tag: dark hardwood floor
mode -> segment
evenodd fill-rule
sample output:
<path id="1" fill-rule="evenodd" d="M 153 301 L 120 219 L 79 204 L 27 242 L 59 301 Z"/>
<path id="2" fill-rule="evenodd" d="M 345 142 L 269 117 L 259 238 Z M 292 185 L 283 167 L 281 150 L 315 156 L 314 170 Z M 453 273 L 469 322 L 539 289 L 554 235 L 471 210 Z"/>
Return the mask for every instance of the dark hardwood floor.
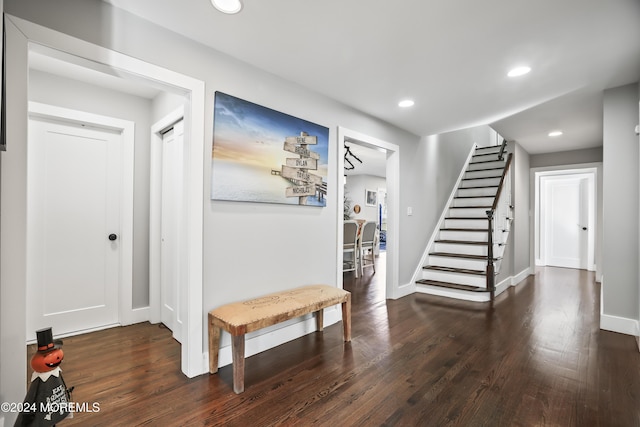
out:
<path id="1" fill-rule="evenodd" d="M 640 354 L 633 337 L 599 330 L 599 286 L 590 272 L 546 267 L 497 298 L 494 304 L 465 302 L 418 294 L 395 300 L 384 301 L 384 263 L 380 263 L 375 274 L 368 268 L 362 278 L 354 279 L 351 273 L 345 275 L 345 288 L 353 292 L 353 342 L 344 345 L 340 323 L 246 359 L 246 391 L 239 395 L 233 394 L 231 365 L 220 369 L 219 373 L 188 379 L 180 373 L 179 347 L 166 328 L 146 323 L 64 339 L 65 359 L 62 366 L 67 386 L 75 386 L 73 401 L 99 404 L 99 412 L 83 412 L 59 425 L 108 426 L 151 425 L 155 426 L 212 425 L 262 426 L 279 425 L 361 426 L 640 426 Z"/>

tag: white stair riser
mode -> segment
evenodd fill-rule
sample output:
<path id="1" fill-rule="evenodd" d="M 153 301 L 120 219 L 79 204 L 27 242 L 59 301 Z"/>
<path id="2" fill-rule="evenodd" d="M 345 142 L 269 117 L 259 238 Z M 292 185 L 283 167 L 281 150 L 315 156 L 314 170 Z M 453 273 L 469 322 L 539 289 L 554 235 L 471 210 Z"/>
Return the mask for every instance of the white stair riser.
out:
<path id="1" fill-rule="evenodd" d="M 472 162 L 469 164 L 468 171 L 477 170 L 491 169 L 496 168 L 502 168 L 506 165 L 504 161 L 494 160 L 496 161 L 485 162 L 479 161 L 481 162 Z"/>
<path id="2" fill-rule="evenodd" d="M 448 228 L 485 229 L 488 227 L 488 221 L 486 218 L 472 219 L 464 219 L 446 218 L 445 221 L 444 228 Z"/>
<path id="3" fill-rule="evenodd" d="M 452 231 L 444 230 L 439 232 L 439 240 L 459 240 L 468 241 L 487 242 L 488 232 L 480 232 L 458 231 Z"/>
<path id="4" fill-rule="evenodd" d="M 457 208 L 455 209 L 449 209 L 449 217 L 474 217 L 486 219 L 487 217 L 486 210 L 487 212 L 488 208 Z"/>
<path id="5" fill-rule="evenodd" d="M 427 265 L 431 265 L 435 266 L 481 271 L 486 271 L 487 263 L 487 259 L 481 259 L 477 260 L 454 257 L 438 256 L 429 255 L 427 259 Z M 501 259 L 499 259 L 494 261 L 494 268 L 496 272 L 500 272 L 501 263 Z M 456 273 L 460 275 L 465 273 Z"/>
<path id="6" fill-rule="evenodd" d="M 499 185 L 501 178 L 499 177 L 488 177 L 484 178 L 479 178 L 462 181 L 460 188 L 480 187 L 485 186 L 495 186 Z"/>
<path id="7" fill-rule="evenodd" d="M 432 270 L 423 270 L 422 278 L 428 280 L 432 280 L 452 283 L 486 288 L 486 278 L 485 276 L 461 274 Z"/>
<path id="8" fill-rule="evenodd" d="M 432 265 L 436 266 L 457 268 L 464 269 L 484 271 L 486 270 L 487 260 L 478 260 L 454 257 L 438 256 L 428 255 L 428 265 Z"/>
<path id="9" fill-rule="evenodd" d="M 465 171 L 464 178 L 468 179 L 490 177 L 501 176 L 503 172 L 503 168 L 498 169 L 493 169 L 477 170 Z"/>
<path id="10" fill-rule="evenodd" d="M 487 245 L 475 245 L 465 244 L 447 243 L 435 242 L 433 251 L 437 252 L 441 252 L 461 254 L 470 255 L 477 255 L 486 256 L 488 251 Z"/>
<path id="11" fill-rule="evenodd" d="M 491 206 L 494 201 L 494 197 L 483 197 L 481 198 L 454 198 L 453 201 L 452 206 L 456 207 L 475 206 Z"/>
<path id="12" fill-rule="evenodd" d="M 456 193 L 456 197 L 462 197 L 481 196 L 485 197 L 486 196 L 490 196 L 495 197 L 497 191 L 497 187 L 490 187 L 486 188 L 459 188 Z"/>

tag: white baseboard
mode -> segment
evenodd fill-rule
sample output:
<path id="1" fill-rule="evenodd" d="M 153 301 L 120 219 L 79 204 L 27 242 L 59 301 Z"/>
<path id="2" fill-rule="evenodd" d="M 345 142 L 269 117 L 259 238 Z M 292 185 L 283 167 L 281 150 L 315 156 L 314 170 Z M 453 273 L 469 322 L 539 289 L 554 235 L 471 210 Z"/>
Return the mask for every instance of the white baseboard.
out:
<path id="1" fill-rule="evenodd" d="M 527 278 L 530 274 L 531 269 L 532 268 L 528 267 L 516 275 L 511 277 L 511 286 L 515 286 Z"/>
<path id="2" fill-rule="evenodd" d="M 630 335 L 637 337 L 640 333 L 639 332 L 639 323 L 637 320 L 610 315 L 605 314 L 601 314 L 600 323 L 600 329 Z"/>
<path id="3" fill-rule="evenodd" d="M 389 298 L 393 299 L 398 299 L 414 293 L 416 292 L 416 286 L 415 282 L 407 284 L 401 286 L 397 289 L 396 293 Z"/>
<path id="4" fill-rule="evenodd" d="M 308 334 L 316 331 L 316 322 L 314 316 L 311 314 L 304 316 L 303 320 L 296 319 L 246 335 L 245 340 L 245 357 L 249 357 L 256 354 L 301 337 Z M 223 331 L 221 335 L 221 345 L 218 355 L 218 366 L 221 367 L 232 364 L 232 357 L 230 341 L 230 335 Z M 324 310 L 323 325 L 326 327 L 342 321 L 342 312 L 340 306 L 335 306 Z M 208 342 L 205 347 L 203 358 L 206 368 L 205 372 L 208 372 Z"/>

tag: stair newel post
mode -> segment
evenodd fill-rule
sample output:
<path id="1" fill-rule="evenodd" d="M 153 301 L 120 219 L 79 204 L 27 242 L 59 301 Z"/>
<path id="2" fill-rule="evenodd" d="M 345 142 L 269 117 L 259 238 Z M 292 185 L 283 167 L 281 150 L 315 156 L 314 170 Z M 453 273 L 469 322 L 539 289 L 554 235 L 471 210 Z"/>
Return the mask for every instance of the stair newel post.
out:
<path id="1" fill-rule="evenodd" d="M 488 220 L 488 246 L 487 259 L 486 278 L 487 288 L 491 293 L 491 300 L 494 296 L 495 286 L 495 272 L 493 250 L 493 222 L 494 210 L 487 210 L 486 212 Z"/>

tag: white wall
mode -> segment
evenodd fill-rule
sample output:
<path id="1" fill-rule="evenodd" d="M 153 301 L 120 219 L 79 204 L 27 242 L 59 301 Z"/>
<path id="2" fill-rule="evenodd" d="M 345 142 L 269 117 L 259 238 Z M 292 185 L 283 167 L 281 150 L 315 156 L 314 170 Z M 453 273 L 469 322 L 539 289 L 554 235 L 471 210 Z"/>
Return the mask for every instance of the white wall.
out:
<path id="1" fill-rule="evenodd" d="M 512 276 L 517 276 L 522 274 L 527 275 L 534 272 L 529 271 L 530 265 L 530 222 L 531 218 L 530 199 L 529 195 L 530 187 L 530 159 L 529 155 L 520 145 L 516 143 L 514 149 L 513 168 L 513 184 L 514 220 L 511 231 L 513 235 L 512 251 L 513 261 L 511 273 Z"/>
<path id="2" fill-rule="evenodd" d="M 378 221 L 378 206 L 367 206 L 365 199 L 365 190 L 373 190 L 377 192 L 380 189 L 386 189 L 386 182 L 385 178 L 369 175 L 353 175 L 347 177 L 347 182 L 345 188 L 346 195 L 351 201 L 351 219 L 355 220 L 362 219 L 369 221 Z M 353 212 L 353 207 L 358 204 L 361 208 L 360 214 Z"/>
<path id="3" fill-rule="evenodd" d="M 337 171 L 336 129 L 340 125 L 397 145 L 400 149 L 401 202 L 421 198 L 425 192 L 411 183 L 412 168 L 407 167 L 418 146 L 419 138 L 345 106 L 324 96 L 262 71 L 95 0 L 77 1 L 9 0 L 7 12 L 44 26 L 204 81 L 206 85 L 204 184 L 204 289 L 202 297 L 202 323 L 206 324 L 206 312 L 222 304 L 310 283 L 324 283 L 335 285 L 338 274 L 337 257 L 337 227 L 342 221 L 342 212 L 338 212 L 337 185 L 343 185 L 341 171 Z M 217 201 L 210 201 L 210 157 L 212 142 L 214 92 L 217 90 L 326 126 L 330 131 L 328 194 L 326 208 Z M 16 374 L 5 383 L 0 391 L 12 389 L 14 394 L 24 387 L 25 362 L 19 353 L 14 357 L 1 359 L 2 373 L 12 371 Z M 403 224 L 401 219 L 399 233 L 400 251 L 407 263 L 414 264 L 420 255 L 412 251 L 410 245 L 416 231 L 414 227 Z M 16 310 L 7 313 L 16 318 L 20 329 L 20 313 L 26 303 L 19 293 L 12 302 Z M 24 184 L 17 181 L 11 190 L 13 199 L 21 200 Z M 27 110 L 20 105 L 27 100 L 11 99 L 16 114 Z M 261 332 L 267 345 L 277 345 L 270 334 Z M 21 344 L 19 335 L 11 341 L 20 349 Z M 139 198 L 148 204 L 148 194 L 139 194 Z M 20 218 L 6 217 L 5 221 L 21 222 Z M 418 218 L 417 223 L 422 230 L 424 219 Z M 2 338 L 11 332 L 3 327 Z M 204 327 L 203 344 L 208 339 Z M 9 285 L 3 279 L 2 290 Z M 224 337 L 223 345 L 228 344 L 228 337 Z M 15 265 L 16 272 L 23 267 Z"/>
<path id="4" fill-rule="evenodd" d="M 593 148 L 549 153 L 530 155 L 530 168 L 545 167 L 591 163 L 597 163 L 602 162 L 603 151 L 602 147 L 597 147 Z"/>
<path id="5" fill-rule="evenodd" d="M 639 249 L 638 245 L 639 237 L 639 158 L 640 152 L 637 138 L 633 131 L 638 122 L 638 104 L 639 98 L 638 83 L 606 90 L 604 94 L 603 117 L 603 242 L 602 250 L 603 268 L 601 328 L 628 333 L 638 334 L 639 307 L 638 307 L 640 275 L 638 269 Z"/>

